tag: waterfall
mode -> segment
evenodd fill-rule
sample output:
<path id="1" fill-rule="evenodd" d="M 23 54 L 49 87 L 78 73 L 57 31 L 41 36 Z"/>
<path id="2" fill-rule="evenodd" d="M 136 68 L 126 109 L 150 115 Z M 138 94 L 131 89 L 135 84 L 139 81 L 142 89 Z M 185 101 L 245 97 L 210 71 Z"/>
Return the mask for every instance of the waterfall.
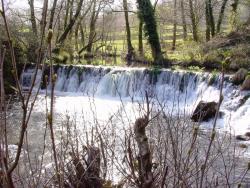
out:
<path id="1" fill-rule="evenodd" d="M 208 73 L 196 73 L 184 71 L 175 71 L 166 69 L 158 70 L 151 70 L 144 68 L 122 68 L 114 67 L 116 68 L 81 66 L 62 66 L 57 71 L 58 78 L 54 89 L 58 92 L 72 92 L 84 95 L 96 96 L 103 97 L 101 96 L 118 97 L 140 97 L 144 95 L 146 90 L 152 97 L 157 97 L 157 99 L 172 101 L 173 100 L 186 100 L 190 101 L 195 100 L 199 97 L 203 100 L 208 101 L 213 101 L 218 100 L 219 86 L 220 75 L 215 76 Z M 224 85 L 224 93 L 229 98 L 235 98 L 236 95 L 242 95 L 238 88 L 230 83 L 228 77 L 226 77 L 226 81 Z M 211 84 L 210 81 L 212 76 L 214 81 Z"/>
<path id="2" fill-rule="evenodd" d="M 27 69 L 22 73 L 20 81 L 21 81 L 22 90 L 25 91 L 29 91 L 30 88 L 35 78 L 34 79 L 35 75 L 35 69 L 30 68 L 28 69 Z M 36 79 L 34 85 L 35 88 L 38 88 L 41 81 L 42 75 L 42 71 L 39 69 L 38 68 Z"/>
<path id="3" fill-rule="evenodd" d="M 215 75 L 205 72 L 196 72 L 166 69 L 156 70 L 144 68 L 101 67 L 87 66 L 61 66 L 56 70 L 57 74 L 57 80 L 55 86 L 56 94 L 69 96 L 73 94 L 79 96 L 87 96 L 96 97 L 100 99 L 109 97 L 111 100 L 124 99 L 132 100 L 136 99 L 140 99 L 144 96 L 146 91 L 150 97 L 161 103 L 164 103 L 169 109 L 186 110 L 192 113 L 196 106 L 201 100 L 209 102 L 213 101 L 217 102 L 219 98 L 219 91 L 221 76 L 220 74 Z M 250 98 L 248 98 L 250 93 L 241 91 L 239 87 L 234 85 L 230 82 L 230 76 L 226 75 L 223 87 L 223 95 L 224 99 L 220 110 L 225 114 L 218 120 L 218 127 L 233 126 L 236 132 L 239 133 L 250 131 L 250 121 L 248 120 L 250 116 Z M 34 73 L 30 69 L 22 75 L 22 82 L 23 88 L 29 87 Z M 203 124 L 206 125 L 212 122 L 204 122 Z"/>

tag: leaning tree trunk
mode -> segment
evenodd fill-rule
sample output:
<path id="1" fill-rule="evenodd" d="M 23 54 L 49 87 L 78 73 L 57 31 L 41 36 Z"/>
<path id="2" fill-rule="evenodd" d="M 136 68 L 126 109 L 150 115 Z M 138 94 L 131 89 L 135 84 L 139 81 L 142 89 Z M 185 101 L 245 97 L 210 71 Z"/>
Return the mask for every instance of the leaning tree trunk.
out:
<path id="1" fill-rule="evenodd" d="M 141 14 L 142 19 L 145 25 L 144 27 L 145 31 L 145 35 L 147 36 L 149 44 L 150 44 L 153 58 L 154 59 L 154 63 L 159 65 L 159 64 L 163 65 L 165 63 L 164 60 L 162 53 L 161 48 L 159 37 L 157 29 L 157 25 L 154 13 L 154 9 L 150 0 L 137 0 L 138 7 L 139 11 Z"/>
<path id="2" fill-rule="evenodd" d="M 176 19 L 177 15 L 177 0 L 174 0 L 174 18 L 173 33 L 173 39 L 172 46 L 172 50 L 175 50 L 176 48 L 176 34 L 177 30 L 176 32 L 177 28 L 177 17 Z"/>
<path id="3" fill-rule="evenodd" d="M 131 38 L 131 34 L 129 22 L 128 7 L 127 0 L 123 0 L 123 5 L 125 20 L 126 26 L 127 42 L 127 49 L 128 47 L 127 51 L 128 49 L 127 58 L 128 56 L 131 57 L 130 60 L 134 55 L 134 49 L 132 45 Z M 129 59 L 128 60 L 129 62 Z"/>
<path id="4" fill-rule="evenodd" d="M 223 0 L 223 1 L 220 12 L 218 20 L 216 29 L 216 33 L 220 33 L 221 29 L 221 25 L 224 17 L 224 14 L 228 0 Z"/>
<path id="5" fill-rule="evenodd" d="M 78 4 L 77 9 L 75 15 L 71 18 L 73 19 L 70 19 L 69 23 L 66 27 L 62 35 L 59 37 L 58 42 L 60 44 L 62 44 L 65 40 L 67 37 L 67 36 L 73 27 L 80 13 L 82 7 L 83 1 L 84 0 L 80 0 Z"/>
<path id="6" fill-rule="evenodd" d="M 185 15 L 184 2 L 184 0 L 181 0 L 181 15 L 182 19 L 183 31 L 183 39 L 186 40 L 187 40 L 187 27 Z"/>
<path id="7" fill-rule="evenodd" d="M 189 0 L 190 15 L 192 27 L 193 40 L 197 42 L 198 40 L 198 34 L 197 21 L 196 16 L 194 10 L 193 4 L 193 0 Z"/>

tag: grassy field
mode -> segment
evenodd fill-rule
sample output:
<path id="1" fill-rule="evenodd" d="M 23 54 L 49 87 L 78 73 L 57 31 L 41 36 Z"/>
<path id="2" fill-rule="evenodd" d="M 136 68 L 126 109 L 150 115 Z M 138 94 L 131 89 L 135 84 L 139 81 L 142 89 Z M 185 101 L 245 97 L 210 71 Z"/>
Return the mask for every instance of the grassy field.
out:
<path id="1" fill-rule="evenodd" d="M 173 25 L 161 25 L 159 28 L 159 34 L 162 50 L 164 52 L 164 56 L 169 59 L 173 61 L 189 61 L 193 60 L 202 61 L 202 57 L 200 48 L 200 44 L 192 41 L 192 34 L 189 30 L 188 34 L 187 41 L 183 41 L 183 30 L 182 26 L 177 26 L 176 39 L 176 50 L 172 51 L 173 35 Z M 127 51 L 126 33 L 125 30 L 120 32 L 115 32 L 109 33 L 110 39 L 106 42 L 106 46 L 99 48 L 99 51 L 112 54 L 116 54 L 122 58 L 118 57 L 116 61 L 121 65 L 126 63 L 121 59 L 124 59 L 126 55 Z M 138 50 L 138 27 L 131 27 L 131 32 L 132 44 L 137 54 Z M 144 55 L 143 59 L 148 61 L 152 61 L 152 57 L 150 47 L 145 37 L 144 36 L 143 43 L 144 51 Z M 204 31 L 200 31 L 199 35 L 201 36 L 200 39 L 204 41 L 204 37 L 205 35 Z M 94 45 L 94 48 L 97 48 L 103 44 L 99 42 Z M 224 32 L 228 32 L 227 28 L 223 28 Z M 108 60 L 109 64 L 112 60 Z M 99 64 L 101 62 L 98 60 Z"/>

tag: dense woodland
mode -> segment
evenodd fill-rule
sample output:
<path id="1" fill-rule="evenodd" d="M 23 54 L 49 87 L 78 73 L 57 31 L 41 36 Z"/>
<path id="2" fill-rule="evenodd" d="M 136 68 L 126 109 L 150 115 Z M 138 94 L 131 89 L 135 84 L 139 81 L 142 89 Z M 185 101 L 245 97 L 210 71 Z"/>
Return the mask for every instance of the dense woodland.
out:
<path id="1" fill-rule="evenodd" d="M 200 62 L 213 61 L 211 62 L 221 61 L 220 56 L 234 56 L 234 52 L 241 49 L 232 50 L 223 46 L 233 46 L 236 41 L 240 43 L 242 48 L 246 50 L 243 46 L 249 39 L 247 32 L 249 21 L 249 3 L 247 0 L 223 1 L 183 1 L 179 0 L 175 1 L 140 1 L 136 2 L 122 1 L 57 1 L 46 2 L 29 0 L 28 3 L 29 7 L 23 9 L 15 7 L 15 3 L 10 1 L 5 3 L 5 13 L 14 47 L 17 48 L 18 53 L 24 54 L 20 62 L 36 63 L 36 56 L 42 39 L 42 46 L 46 49 L 46 38 L 50 28 L 53 32 L 52 43 L 53 55 L 56 59 L 58 63 L 86 63 L 84 59 L 90 59 L 94 57 L 120 56 L 124 59 L 135 62 L 147 64 L 157 64 L 167 66 L 173 61 L 191 61 L 196 60 Z M 3 23 L 2 21 L 1 33 L 3 33 L 1 41 L 5 41 L 6 37 Z M 90 64 L 101 64 L 97 61 L 91 61 Z M 244 58 L 242 64 L 248 64 Z M 207 52 L 210 48 L 218 50 L 210 50 Z"/>
<path id="2" fill-rule="evenodd" d="M 223 115 L 220 110 L 224 98 L 223 93 L 224 82 L 229 81 L 225 74 L 237 72 L 230 81 L 236 86 L 241 85 L 239 91 L 250 91 L 250 0 L 244 0 L 124 0 L 1 0 L 0 15 L 0 78 L 1 118 L 0 141 L 0 188 L 29 187 L 90 188 L 135 187 L 142 188 L 175 187 L 179 188 L 200 187 L 248 187 L 250 183 L 249 173 L 250 167 L 249 158 L 242 157 L 249 146 L 237 142 L 230 132 L 218 133 L 216 127 L 218 118 Z M 84 121 L 83 133 L 77 130 L 77 121 L 66 115 L 60 116 L 61 126 L 55 114 L 55 101 L 59 98 L 55 92 L 55 87 L 58 77 L 56 70 L 63 65 L 70 67 L 66 71 L 70 72 L 75 65 L 118 66 L 129 68 L 146 67 L 150 78 L 156 78 L 162 67 L 172 70 L 186 70 L 197 72 L 209 72 L 208 86 L 216 85 L 219 100 L 205 104 L 202 100 L 190 118 L 187 114 L 175 116 L 171 113 L 166 113 L 165 105 L 145 91 L 139 104 L 138 117 L 133 121 L 127 114 L 121 97 L 120 113 L 110 117 L 103 130 L 96 114 L 90 131 L 88 119 Z M 32 153 L 29 135 L 30 129 L 36 122 L 31 115 L 37 115 L 36 119 L 45 116 L 41 127 L 43 140 L 37 144 L 40 153 Z M 24 92 L 20 78 L 27 68 L 34 68 L 34 77 L 28 90 Z M 213 118 L 211 129 L 205 131 L 200 128 L 200 121 Z M 241 98 L 237 109 L 245 105 L 250 96 L 248 94 Z M 238 135 L 237 140 L 250 141 L 250 132 L 243 135 Z M 36 114 L 36 103 L 44 105 L 44 113 Z M 42 74 L 38 89 L 36 87 L 36 77 L 40 74 L 40 70 Z M 186 82 L 181 78 L 179 90 L 184 90 Z M 14 153 L 9 147 L 8 142 L 16 146 Z M 118 129 L 116 124 L 122 124 L 124 128 Z M 134 99 L 131 95 L 131 102 L 134 106 Z M 94 115 L 95 106 L 90 110 Z M 76 73 L 81 74 L 85 69 Z M 126 126 L 128 121 L 131 127 Z"/>

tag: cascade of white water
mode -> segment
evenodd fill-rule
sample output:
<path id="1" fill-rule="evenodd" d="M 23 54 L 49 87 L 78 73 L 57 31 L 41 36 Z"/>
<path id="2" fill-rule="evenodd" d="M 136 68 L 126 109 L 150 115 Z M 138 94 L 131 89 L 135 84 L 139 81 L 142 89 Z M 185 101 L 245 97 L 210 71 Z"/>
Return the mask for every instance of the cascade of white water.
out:
<path id="1" fill-rule="evenodd" d="M 57 71 L 57 79 L 55 87 L 56 93 L 65 93 L 65 95 L 84 96 L 94 96 L 102 99 L 106 97 L 115 99 L 116 100 L 120 98 L 129 99 L 141 98 L 145 93 L 146 90 L 150 96 L 169 106 L 169 108 L 184 109 L 191 113 L 200 101 L 218 101 L 219 96 L 220 76 L 215 76 L 208 73 L 196 73 L 184 71 L 174 71 L 165 69 L 158 71 L 149 70 L 144 68 L 112 68 L 104 67 L 62 66 Z M 220 110 L 225 114 L 218 122 L 218 127 L 232 126 L 238 130 L 234 130 L 238 133 L 245 132 L 250 128 L 250 121 L 248 120 L 250 116 L 250 99 L 244 96 L 250 95 L 250 92 L 242 92 L 239 87 L 234 85 L 228 81 L 228 75 L 224 84 L 223 91 L 224 99 Z M 22 76 L 23 87 L 28 87 L 32 79 L 33 72 L 31 70 L 27 70 Z M 244 104 L 241 104 L 244 98 L 246 99 Z M 213 76 L 213 83 L 209 82 Z M 209 126 L 209 121 L 208 123 L 204 123 L 204 125 Z"/>
<path id="2" fill-rule="evenodd" d="M 32 83 L 34 80 L 35 79 L 34 87 L 36 90 L 39 86 L 41 81 L 42 75 L 42 70 L 38 69 L 36 79 L 35 76 L 35 69 L 28 69 L 26 70 L 22 73 L 20 81 L 21 81 L 22 90 L 25 91 L 29 90 L 32 84 Z"/>
<path id="3" fill-rule="evenodd" d="M 205 73 L 195 73 L 165 70 L 159 72 L 155 72 L 144 69 L 129 69 L 115 68 L 111 70 L 108 68 L 94 67 L 90 68 L 82 67 L 60 67 L 57 72 L 58 76 L 55 89 L 61 92 L 72 92 L 87 95 L 118 97 L 140 97 L 147 91 L 153 97 L 163 100 L 174 100 L 178 95 L 178 100 L 195 100 L 199 95 L 211 100 L 215 100 L 211 96 L 211 92 L 214 92 L 214 97 L 217 97 L 218 89 L 218 82 L 213 84 L 213 86 L 208 87 L 209 74 Z"/>

